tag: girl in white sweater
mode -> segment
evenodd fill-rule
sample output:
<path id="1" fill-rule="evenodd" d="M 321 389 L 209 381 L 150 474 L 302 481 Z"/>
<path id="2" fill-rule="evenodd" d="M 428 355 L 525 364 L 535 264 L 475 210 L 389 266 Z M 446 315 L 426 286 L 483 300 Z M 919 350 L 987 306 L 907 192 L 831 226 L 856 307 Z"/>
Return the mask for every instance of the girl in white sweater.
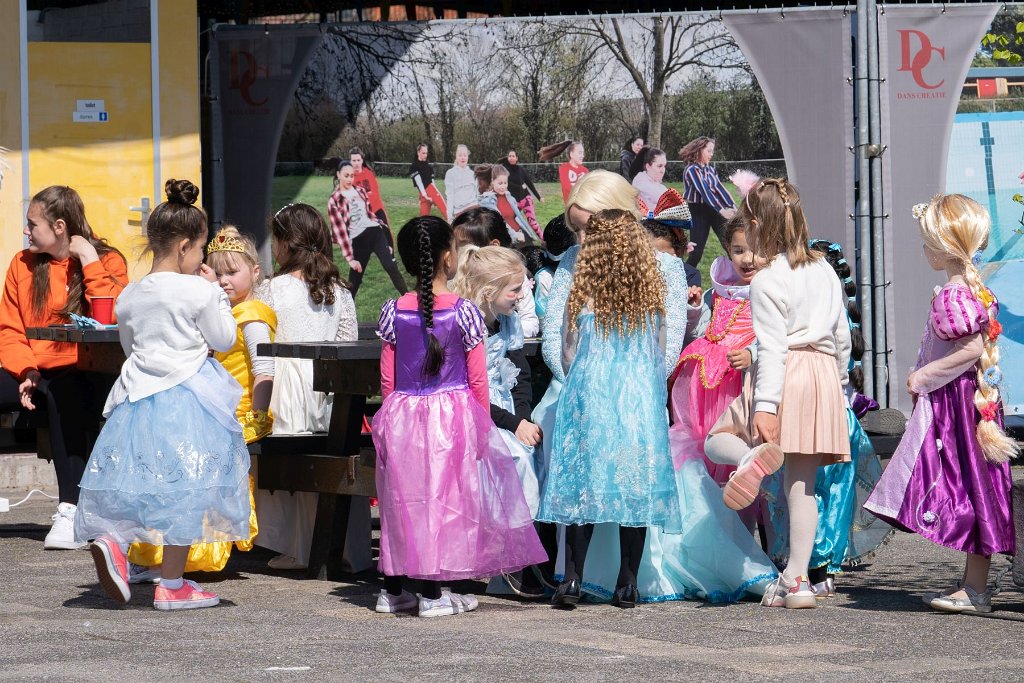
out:
<path id="1" fill-rule="evenodd" d="M 90 547 L 101 585 L 109 596 L 122 604 L 131 600 L 125 551 L 133 540 L 163 546 L 162 581 L 155 591 L 153 606 L 160 611 L 215 606 L 220 598 L 182 577 L 187 557 L 192 544 L 248 540 L 250 509 L 248 480 L 250 461 L 240 425 L 235 414 L 242 392 L 241 386 L 208 352 L 229 350 L 236 341 L 237 329 L 228 299 L 211 268 L 203 264 L 203 250 L 208 234 L 205 212 L 194 205 L 199 191 L 191 182 L 169 180 L 165 186 L 168 199 L 156 208 L 147 223 L 148 245 L 153 254 L 153 269 L 141 280 L 128 285 L 115 304 L 121 343 L 127 358 L 103 409 L 106 422 L 96 442 L 83 477 L 74 527 L 77 540 L 95 539 Z"/>
<path id="2" fill-rule="evenodd" d="M 817 606 L 807 577 L 808 564 L 813 547 L 818 515 L 814 489 L 818 466 L 851 460 L 843 388 L 846 382 L 851 340 L 845 314 L 845 297 L 832 269 L 819 252 L 810 251 L 806 221 L 796 188 L 783 179 L 764 179 L 748 192 L 740 210 L 751 250 L 769 260 L 769 265 L 755 276 L 750 286 L 751 313 L 758 346 L 752 408 L 743 410 L 730 409 L 713 429 L 705 450 L 713 461 L 740 466 L 723 491 L 726 505 L 739 510 L 754 501 L 762 479 L 785 465 L 784 482 L 790 516 L 790 557 L 782 576 L 767 588 L 762 604 L 775 607 L 804 608 Z M 747 422 L 741 429 L 723 429 L 722 421 Z M 749 450 L 743 436 L 761 444 Z"/>

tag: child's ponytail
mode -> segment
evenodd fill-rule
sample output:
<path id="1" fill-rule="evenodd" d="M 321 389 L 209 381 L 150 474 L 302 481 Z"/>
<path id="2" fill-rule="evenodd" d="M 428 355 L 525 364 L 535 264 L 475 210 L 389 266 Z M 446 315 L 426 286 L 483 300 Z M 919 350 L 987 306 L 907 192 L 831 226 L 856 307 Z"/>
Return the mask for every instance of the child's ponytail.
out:
<path id="1" fill-rule="evenodd" d="M 424 372 L 428 376 L 436 376 L 439 372 L 444 360 L 444 352 L 442 347 L 433 332 L 433 306 L 434 302 L 433 285 L 435 266 L 431 251 L 431 243 L 429 231 L 426 225 L 419 224 L 416 233 L 419 250 L 419 270 L 418 277 L 419 311 L 423 319 L 428 338 L 428 344 Z"/>
<path id="2" fill-rule="evenodd" d="M 424 370 L 425 377 L 435 377 L 440 371 L 445 361 L 444 350 L 433 332 L 433 307 L 434 303 L 433 282 L 443 254 L 452 249 L 452 228 L 443 220 L 434 216 L 416 217 L 407 222 L 400 231 L 396 240 L 399 255 L 406 270 L 417 277 L 418 307 L 428 337 Z"/>
<path id="3" fill-rule="evenodd" d="M 964 278 L 975 297 L 985 305 L 989 320 L 988 327 L 982 332 L 984 344 L 983 351 L 978 364 L 977 388 L 974 398 L 974 403 L 982 417 L 978 424 L 976 434 L 986 460 L 996 463 L 1005 462 L 1020 452 L 1014 439 L 1008 436 L 996 421 L 996 413 L 1001 400 L 999 389 L 1001 378 L 1001 371 L 999 367 L 999 352 L 997 340 L 1001 327 L 996 318 L 998 305 L 992 292 L 982 283 L 980 274 L 972 261 L 968 263 L 965 269 Z"/>

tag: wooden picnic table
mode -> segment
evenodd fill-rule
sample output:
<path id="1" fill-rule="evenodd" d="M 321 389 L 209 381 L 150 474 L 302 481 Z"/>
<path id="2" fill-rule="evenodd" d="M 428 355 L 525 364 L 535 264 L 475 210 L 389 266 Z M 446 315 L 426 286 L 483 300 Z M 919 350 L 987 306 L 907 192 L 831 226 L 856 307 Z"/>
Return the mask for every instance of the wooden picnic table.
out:
<path id="1" fill-rule="evenodd" d="M 126 357 L 120 343 L 118 329 L 114 327 L 98 329 L 68 326 L 26 327 L 26 338 L 78 344 L 78 368 L 81 370 L 114 375 L 119 374 Z"/>

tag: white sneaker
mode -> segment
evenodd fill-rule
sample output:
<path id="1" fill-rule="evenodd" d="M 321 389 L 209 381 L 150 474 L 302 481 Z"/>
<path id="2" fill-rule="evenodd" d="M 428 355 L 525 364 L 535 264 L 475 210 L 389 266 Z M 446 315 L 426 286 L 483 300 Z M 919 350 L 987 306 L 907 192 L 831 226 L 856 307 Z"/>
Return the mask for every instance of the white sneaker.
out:
<path id="1" fill-rule="evenodd" d="M 375 611 L 379 613 L 394 613 L 411 610 L 417 607 L 418 601 L 417 596 L 403 589 L 401 594 L 397 596 L 392 595 L 385 590 L 381 590 L 377 600 Z"/>
<path id="2" fill-rule="evenodd" d="M 453 615 L 478 609 L 479 604 L 476 598 L 470 595 L 455 594 L 448 590 L 443 590 L 440 599 L 434 600 L 419 597 L 419 607 L 418 616 L 426 618 Z"/>
<path id="3" fill-rule="evenodd" d="M 268 567 L 272 569 L 281 570 L 295 570 L 306 569 L 307 565 L 300 562 L 295 558 L 286 554 L 281 554 L 276 556 L 268 561 Z"/>
<path id="4" fill-rule="evenodd" d="M 128 562 L 128 584 L 141 584 L 146 583 L 155 584 L 159 584 L 162 575 L 160 566 L 149 567 Z"/>
<path id="5" fill-rule="evenodd" d="M 44 540 L 44 549 L 57 549 L 74 550 L 85 548 L 89 543 L 76 541 L 74 535 L 74 518 L 78 506 L 70 503 L 60 503 L 56 512 L 52 517 L 53 525 Z"/>

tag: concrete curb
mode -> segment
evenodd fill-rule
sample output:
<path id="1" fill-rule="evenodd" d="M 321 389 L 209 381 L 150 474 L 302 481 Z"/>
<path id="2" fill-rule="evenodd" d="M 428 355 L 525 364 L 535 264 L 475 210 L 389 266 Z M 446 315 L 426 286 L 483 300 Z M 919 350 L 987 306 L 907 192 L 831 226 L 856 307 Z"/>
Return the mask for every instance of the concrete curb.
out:
<path id="1" fill-rule="evenodd" d="M 56 494 L 57 486 L 55 473 L 52 463 L 37 457 L 35 453 L 17 453 L 15 454 L 0 454 L 0 489 L 19 490 L 27 491 L 36 488 L 42 489 L 51 494 Z"/>

